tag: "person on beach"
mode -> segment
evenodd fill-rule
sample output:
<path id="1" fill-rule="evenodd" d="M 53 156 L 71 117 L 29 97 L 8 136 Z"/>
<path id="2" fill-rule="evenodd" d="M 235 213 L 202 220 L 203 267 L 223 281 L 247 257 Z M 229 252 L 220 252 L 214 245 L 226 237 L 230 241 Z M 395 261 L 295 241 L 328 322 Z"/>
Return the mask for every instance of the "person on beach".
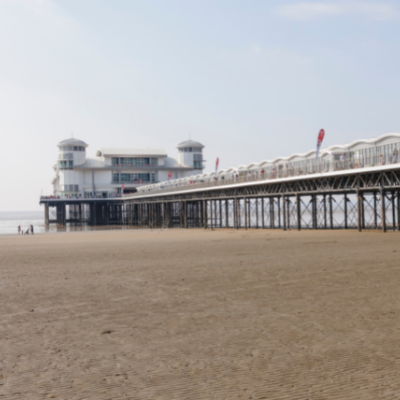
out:
<path id="1" fill-rule="evenodd" d="M 32 223 L 30 226 L 31 233 L 33 236 L 34 232 L 34 229 Z"/>
<path id="2" fill-rule="evenodd" d="M 29 235 L 29 232 L 30 228 L 28 227 L 27 231 L 26 229 L 25 235 Z"/>
<path id="3" fill-rule="evenodd" d="M 21 227 L 19 224 L 18 229 L 18 234 L 22 233 L 21 232 Z"/>

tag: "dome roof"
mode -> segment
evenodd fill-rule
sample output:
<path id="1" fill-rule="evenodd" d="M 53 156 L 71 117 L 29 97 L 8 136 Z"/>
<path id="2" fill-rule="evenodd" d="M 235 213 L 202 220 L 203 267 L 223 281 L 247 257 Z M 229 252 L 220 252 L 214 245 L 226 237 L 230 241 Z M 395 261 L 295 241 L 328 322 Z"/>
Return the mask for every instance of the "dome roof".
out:
<path id="1" fill-rule="evenodd" d="M 70 138 L 62 141 L 57 145 L 58 147 L 67 146 L 80 146 L 87 147 L 88 145 L 84 142 L 78 139 L 74 138 Z"/>
<path id="2" fill-rule="evenodd" d="M 178 144 L 177 148 L 192 147 L 197 147 L 204 148 L 204 145 L 196 141 L 191 140 L 187 140 L 187 141 L 182 142 L 179 144 Z"/>

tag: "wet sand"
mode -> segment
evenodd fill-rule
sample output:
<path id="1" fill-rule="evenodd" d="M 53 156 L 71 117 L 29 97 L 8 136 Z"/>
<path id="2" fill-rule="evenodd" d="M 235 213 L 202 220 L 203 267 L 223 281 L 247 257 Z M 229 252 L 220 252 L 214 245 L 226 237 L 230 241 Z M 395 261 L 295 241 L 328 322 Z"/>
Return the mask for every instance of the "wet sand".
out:
<path id="1" fill-rule="evenodd" d="M 400 233 L 241 231 L 117 231 L 70 233 L 0 238 L 0 399 L 39 400 L 50 398 L 111 400 L 122 399 L 189 399 L 305 399 L 399 399 L 400 392 Z"/>

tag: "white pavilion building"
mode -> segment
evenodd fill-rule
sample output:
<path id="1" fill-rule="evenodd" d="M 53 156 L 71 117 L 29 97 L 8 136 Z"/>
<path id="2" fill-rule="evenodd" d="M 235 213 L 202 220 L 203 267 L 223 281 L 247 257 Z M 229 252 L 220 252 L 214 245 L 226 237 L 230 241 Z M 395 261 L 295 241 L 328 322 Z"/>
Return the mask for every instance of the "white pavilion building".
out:
<path id="1" fill-rule="evenodd" d="M 136 192 L 138 186 L 165 181 L 169 179 L 177 179 L 201 173 L 204 168 L 203 151 L 204 146 L 196 141 L 188 140 L 181 143 L 177 146 L 178 152 L 177 158 L 168 157 L 167 153 L 161 148 L 98 148 L 95 157 L 86 157 L 86 151 L 88 144 L 75 138 L 71 138 L 60 142 L 57 146 L 59 147 L 58 163 L 54 166 L 55 176 L 52 182 L 53 186 L 54 196 L 67 197 L 75 196 L 82 197 L 111 197 L 120 195 L 123 187 L 124 193 L 131 193 Z"/>

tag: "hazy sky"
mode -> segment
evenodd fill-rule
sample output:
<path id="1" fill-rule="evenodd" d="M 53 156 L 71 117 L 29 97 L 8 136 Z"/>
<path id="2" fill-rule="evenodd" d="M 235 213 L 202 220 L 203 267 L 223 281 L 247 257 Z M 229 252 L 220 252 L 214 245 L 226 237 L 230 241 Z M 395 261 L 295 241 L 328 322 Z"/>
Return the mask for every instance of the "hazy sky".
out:
<path id="1" fill-rule="evenodd" d="M 370 1 L 176 0 L 0 0 L 0 125 L 1 149 L 0 166 L 2 185 L 0 211 L 38 209 L 39 195 L 51 193 L 52 168 L 58 153 L 56 143 L 73 135 L 89 144 L 88 154 L 93 155 L 99 146 L 132 147 L 164 147 L 171 156 L 177 155 L 176 144 L 190 137 L 204 144 L 208 171 L 213 170 L 216 157 L 220 157 L 220 169 L 314 149 L 319 129 L 327 130 L 323 147 L 400 131 L 400 1 Z"/>

